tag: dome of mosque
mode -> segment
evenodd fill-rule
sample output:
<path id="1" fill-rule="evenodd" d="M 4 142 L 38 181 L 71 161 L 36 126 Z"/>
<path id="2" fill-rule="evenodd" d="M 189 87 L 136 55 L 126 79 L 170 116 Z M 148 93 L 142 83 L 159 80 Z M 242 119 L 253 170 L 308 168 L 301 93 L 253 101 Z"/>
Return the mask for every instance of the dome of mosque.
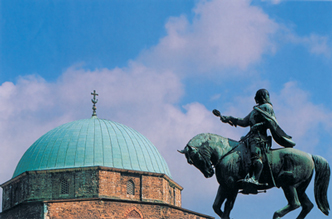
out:
<path id="1" fill-rule="evenodd" d="M 27 171 L 88 167 L 95 166 L 100 166 L 138 171 L 142 171 L 165 174 L 171 177 L 169 169 L 164 159 L 153 144 L 145 137 L 141 134 L 133 129 L 121 124 L 109 120 L 99 119 L 95 114 L 89 119 L 84 119 L 64 124 L 48 132 L 42 136 L 35 142 L 29 148 L 22 157 L 17 166 L 13 175 L 13 178 Z"/>

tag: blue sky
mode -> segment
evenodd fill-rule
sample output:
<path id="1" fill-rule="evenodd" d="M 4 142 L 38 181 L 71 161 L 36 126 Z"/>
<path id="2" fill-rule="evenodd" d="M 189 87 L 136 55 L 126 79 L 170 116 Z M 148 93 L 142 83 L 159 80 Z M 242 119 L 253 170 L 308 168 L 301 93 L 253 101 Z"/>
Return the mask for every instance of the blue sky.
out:
<path id="1" fill-rule="evenodd" d="M 163 155 L 168 163 L 174 180 L 184 187 L 183 196 L 183 207 L 214 216 L 212 205 L 218 185 L 215 178 L 207 179 L 197 170 L 187 164 L 183 156 L 176 153 L 195 135 L 202 132 L 211 132 L 235 139 L 246 133 L 248 129 L 234 128 L 221 123 L 212 115 L 211 110 L 217 107 L 223 114 L 244 117 L 249 113 L 254 103 L 254 95 L 257 90 L 264 87 L 270 91 L 272 101 L 279 123 L 296 141 L 298 149 L 323 156 L 332 164 L 332 150 L 329 145 L 332 134 L 332 26 L 332 1 L 248 1 L 211 1 L 187 0 L 129 1 L 125 0 L 103 1 L 0 1 L 1 14 L 0 21 L 1 40 L 0 47 L 0 130 L 2 167 L 0 171 L 0 181 L 4 182 L 10 179 L 17 163 L 27 148 L 45 132 L 63 123 L 91 117 L 91 91 L 96 90 L 99 94 L 98 117 L 112 120 L 134 128 L 150 139 Z M 273 189 L 264 194 L 253 196 L 238 195 L 231 218 L 265 218 L 287 203 L 281 189 Z M 307 218 L 323 218 L 323 214 L 315 207 Z M 309 198 L 314 202 L 312 183 L 308 189 Z M 284 217 L 295 218 L 299 210 Z M 257 213 L 264 206 L 264 211 Z"/>

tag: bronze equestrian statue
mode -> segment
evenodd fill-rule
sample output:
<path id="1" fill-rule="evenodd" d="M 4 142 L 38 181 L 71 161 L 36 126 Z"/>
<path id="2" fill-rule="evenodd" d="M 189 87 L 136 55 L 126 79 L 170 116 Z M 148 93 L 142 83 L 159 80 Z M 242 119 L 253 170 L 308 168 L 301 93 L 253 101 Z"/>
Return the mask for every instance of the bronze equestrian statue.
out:
<path id="1" fill-rule="evenodd" d="M 214 211 L 223 219 L 229 219 L 231 211 L 238 193 L 251 194 L 256 194 L 261 190 L 265 190 L 275 187 L 282 188 L 288 203 L 285 207 L 280 209 L 274 213 L 273 219 L 277 219 L 282 217 L 291 211 L 296 209 L 302 206 L 302 210 L 297 218 L 302 219 L 311 211 L 313 205 L 307 196 L 305 191 L 311 180 L 314 168 L 316 173 L 314 187 L 315 198 L 318 208 L 327 216 L 330 210 L 327 198 L 327 193 L 330 177 L 330 167 L 327 161 L 323 158 L 319 156 L 306 153 L 292 148 L 295 144 L 290 137 L 279 126 L 274 113 L 267 89 L 262 89 L 256 92 L 255 100 L 257 104 L 249 115 L 244 118 L 236 118 L 229 116 L 223 116 L 216 110 L 212 111 L 216 116 L 220 117 L 221 121 L 235 126 L 250 127 L 249 133 L 239 141 L 235 141 L 215 134 L 206 133 L 200 134 L 191 139 L 185 148 L 179 152 L 185 154 L 188 163 L 193 165 L 201 171 L 206 178 L 212 177 L 215 171 L 219 187 L 213 206 Z M 267 129 L 269 129 L 274 140 L 286 148 L 275 149 L 271 149 L 271 137 L 267 135 Z M 225 201 L 224 211 L 221 210 L 222 203 Z"/>

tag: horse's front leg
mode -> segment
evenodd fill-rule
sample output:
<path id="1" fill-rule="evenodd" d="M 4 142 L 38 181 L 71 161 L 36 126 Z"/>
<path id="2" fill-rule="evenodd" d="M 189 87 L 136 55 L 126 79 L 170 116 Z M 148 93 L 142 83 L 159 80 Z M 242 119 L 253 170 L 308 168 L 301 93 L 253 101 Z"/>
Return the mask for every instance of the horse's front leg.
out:
<path id="1" fill-rule="evenodd" d="M 230 219 L 230 213 L 234 205 L 235 200 L 237 196 L 238 192 L 236 189 L 231 189 L 231 190 L 224 188 L 220 185 L 213 205 L 213 208 L 216 214 L 220 216 L 221 219 Z M 224 212 L 222 212 L 221 207 L 226 198 L 225 208 L 224 206 Z"/>
<path id="2" fill-rule="evenodd" d="M 216 214 L 220 216 L 220 218 L 224 219 L 223 215 L 224 215 L 221 209 L 221 207 L 223 203 L 226 198 L 226 193 L 224 189 L 223 189 L 221 185 L 220 185 L 218 189 L 218 190 L 213 206 L 213 208 Z"/>
<path id="3" fill-rule="evenodd" d="M 233 208 L 238 192 L 238 190 L 236 189 L 230 189 L 232 190 L 228 191 L 227 199 L 226 200 L 224 210 L 223 219 L 230 219 L 230 213 Z"/>

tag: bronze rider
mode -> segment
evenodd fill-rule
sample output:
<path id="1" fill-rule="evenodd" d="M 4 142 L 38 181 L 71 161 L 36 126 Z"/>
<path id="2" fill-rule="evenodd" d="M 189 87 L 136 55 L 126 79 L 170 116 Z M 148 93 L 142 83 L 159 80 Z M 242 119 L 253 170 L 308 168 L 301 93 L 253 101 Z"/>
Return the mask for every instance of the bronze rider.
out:
<path id="1" fill-rule="evenodd" d="M 261 89 L 256 92 L 255 98 L 255 102 L 258 104 L 254 108 L 246 117 L 242 118 L 235 118 L 231 116 L 221 116 L 218 110 L 214 110 L 213 112 L 215 115 L 220 116 L 220 120 L 225 123 L 228 123 L 235 126 L 247 127 L 250 126 L 250 130 L 248 134 L 240 140 L 245 142 L 250 149 L 253 171 L 252 177 L 245 179 L 246 182 L 255 184 L 259 185 L 258 181 L 260 177 L 263 168 L 262 153 L 262 148 L 268 144 L 268 147 L 271 147 L 270 139 L 267 135 L 267 129 L 270 129 L 272 135 L 275 141 L 279 144 L 285 147 L 292 147 L 296 144 L 292 141 L 291 136 L 289 136 L 280 128 L 276 119 L 272 104 L 270 100 L 269 92 L 265 89 Z"/>

